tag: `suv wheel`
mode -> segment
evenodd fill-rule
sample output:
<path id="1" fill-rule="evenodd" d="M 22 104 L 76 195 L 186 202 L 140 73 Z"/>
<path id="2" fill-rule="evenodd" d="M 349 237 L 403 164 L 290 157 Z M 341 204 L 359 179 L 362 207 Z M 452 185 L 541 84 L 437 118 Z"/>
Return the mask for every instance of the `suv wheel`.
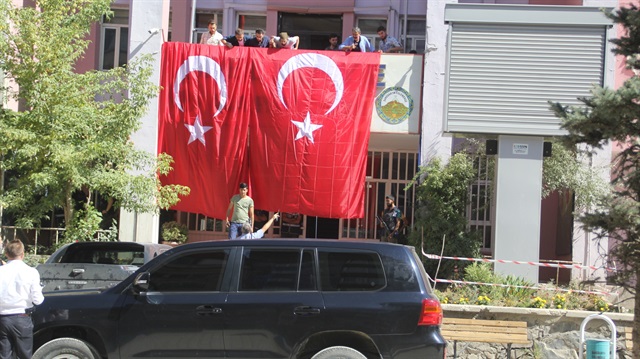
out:
<path id="1" fill-rule="evenodd" d="M 33 354 L 32 359 L 98 359 L 97 351 L 89 344 L 81 340 L 73 338 L 57 338 L 46 343 L 42 346 Z"/>
<path id="2" fill-rule="evenodd" d="M 358 351 L 354 349 L 348 347 L 342 346 L 336 346 L 332 347 L 326 348 L 315 354 L 311 359 L 367 359 L 367 357 Z"/>

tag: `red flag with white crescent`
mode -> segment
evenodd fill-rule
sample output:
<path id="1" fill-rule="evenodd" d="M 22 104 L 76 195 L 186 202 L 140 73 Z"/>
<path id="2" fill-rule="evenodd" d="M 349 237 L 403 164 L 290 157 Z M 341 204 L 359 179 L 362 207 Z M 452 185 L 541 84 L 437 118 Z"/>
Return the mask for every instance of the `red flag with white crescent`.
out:
<path id="1" fill-rule="evenodd" d="M 195 213 L 200 213 L 213 218 L 224 218 L 230 197 L 237 192 L 239 182 L 247 181 L 245 164 L 250 113 L 250 106 L 245 105 L 252 100 L 249 93 L 250 67 L 247 52 L 248 48 L 237 47 L 231 50 L 224 47 L 171 42 L 165 42 L 162 47 L 161 88 L 159 99 L 159 128 L 158 151 L 170 154 L 174 160 L 174 170 L 160 179 L 163 184 L 179 184 L 189 186 L 192 192 L 180 201 L 173 209 Z"/>
<path id="2" fill-rule="evenodd" d="M 364 214 L 364 189 L 369 136 L 380 58 L 379 53 L 358 53 L 278 50 L 274 51 L 256 51 L 251 53 L 253 75 L 251 85 L 256 111 L 251 123 L 250 138 L 250 176 L 252 180 L 252 196 L 258 208 L 267 210 L 300 213 L 308 215 L 332 218 L 362 218 Z"/>

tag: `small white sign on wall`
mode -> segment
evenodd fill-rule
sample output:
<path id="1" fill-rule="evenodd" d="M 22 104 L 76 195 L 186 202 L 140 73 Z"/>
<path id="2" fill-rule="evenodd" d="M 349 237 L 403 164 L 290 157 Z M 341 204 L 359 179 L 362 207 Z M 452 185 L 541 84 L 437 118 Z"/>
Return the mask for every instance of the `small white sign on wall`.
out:
<path id="1" fill-rule="evenodd" d="M 528 144 L 522 144 L 514 143 L 513 146 L 513 154 L 516 155 L 528 155 Z"/>

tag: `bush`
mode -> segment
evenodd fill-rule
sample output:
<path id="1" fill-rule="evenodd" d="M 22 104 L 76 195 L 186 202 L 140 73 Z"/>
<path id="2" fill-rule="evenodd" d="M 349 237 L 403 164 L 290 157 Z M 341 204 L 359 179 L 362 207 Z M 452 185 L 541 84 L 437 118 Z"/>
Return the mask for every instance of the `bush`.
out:
<path id="1" fill-rule="evenodd" d="M 409 243 L 415 246 L 420 254 L 423 244 L 426 251 L 433 253 L 440 253 L 444 242 L 443 256 L 478 257 L 479 253 L 480 242 L 478 234 L 468 228 L 468 222 L 465 216 L 466 207 L 468 202 L 468 188 L 475 178 L 475 172 L 472 159 L 467 153 L 457 153 L 449 159 L 449 163 L 443 164 L 438 158 L 434 159 L 426 166 L 422 167 L 414 180 L 419 183 L 416 187 L 416 196 L 417 204 L 414 230 L 409 237 Z M 441 263 L 428 259 L 424 263 L 425 269 L 433 278 L 438 271 L 438 278 L 450 278 L 458 265 L 460 271 L 467 263 L 457 265 L 451 261 L 445 261 Z"/>
<path id="2" fill-rule="evenodd" d="M 186 242 L 188 238 L 188 228 L 184 224 L 173 221 L 163 223 L 162 227 L 162 231 L 161 235 L 163 240 L 169 242 L 173 242 L 181 244 Z"/>

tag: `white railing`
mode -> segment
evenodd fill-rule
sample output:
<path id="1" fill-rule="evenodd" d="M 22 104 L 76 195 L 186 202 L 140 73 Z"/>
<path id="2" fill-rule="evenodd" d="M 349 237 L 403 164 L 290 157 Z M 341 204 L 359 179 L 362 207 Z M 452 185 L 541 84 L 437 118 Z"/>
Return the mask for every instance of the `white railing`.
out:
<path id="1" fill-rule="evenodd" d="M 0 243 L 4 243 L 4 241 L 15 239 L 21 239 L 27 245 L 33 245 L 33 253 L 31 254 L 37 255 L 39 242 L 41 242 L 44 236 L 42 232 L 53 232 L 53 237 L 49 236 L 50 242 L 44 245 L 57 246 L 60 242 L 63 236 L 61 234 L 65 232 L 65 228 L 44 227 L 38 228 L 33 228 L 29 229 L 15 226 L 0 226 Z M 100 229 L 97 233 L 97 240 L 100 241 L 105 233 L 109 231 Z M 22 238 L 17 237 L 19 233 Z"/>

